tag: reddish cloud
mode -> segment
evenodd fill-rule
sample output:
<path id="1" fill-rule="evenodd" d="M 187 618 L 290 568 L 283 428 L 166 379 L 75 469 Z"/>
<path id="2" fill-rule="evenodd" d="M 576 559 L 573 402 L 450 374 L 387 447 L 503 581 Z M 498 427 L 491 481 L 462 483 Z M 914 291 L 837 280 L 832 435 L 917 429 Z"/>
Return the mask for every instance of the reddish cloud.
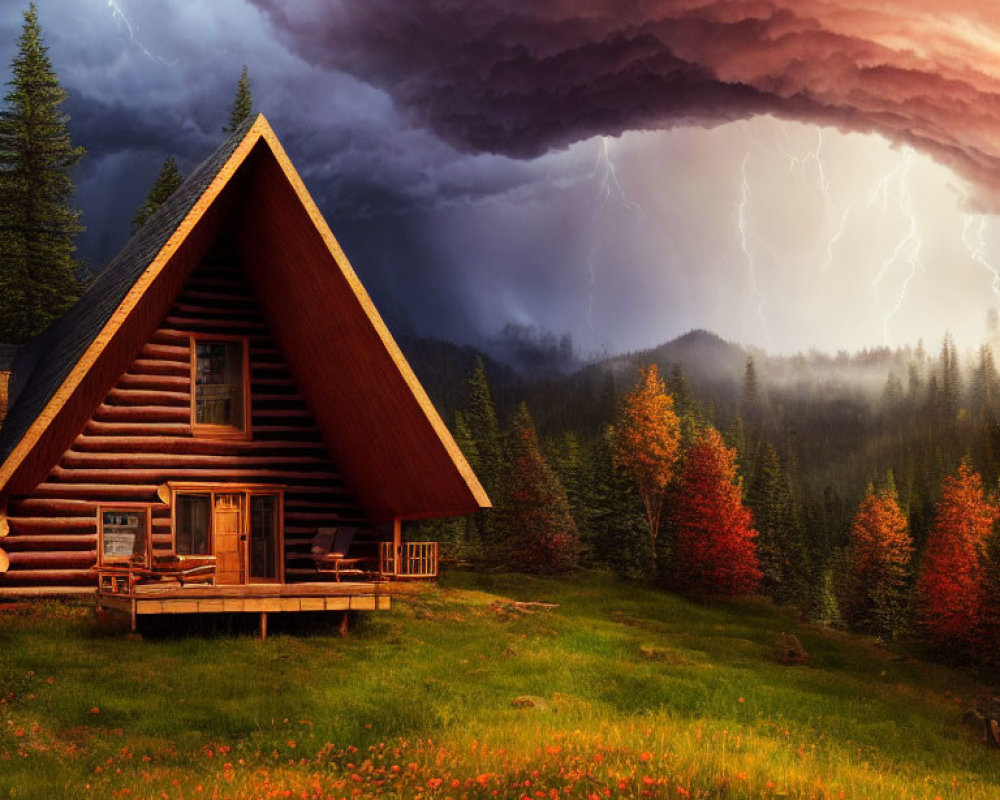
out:
<path id="1" fill-rule="evenodd" d="M 556 0 L 536 3 L 495 0 L 378 0 L 334 5 L 318 0 L 254 0 L 293 49 L 309 63 L 349 71 L 385 89 L 408 114 L 459 147 L 529 157 L 598 134 L 616 135 L 626 130 L 713 125 L 762 113 L 883 136 L 922 149 L 980 187 L 979 203 L 1000 211 L 1000 7 L 982 0 L 689 0 Z"/>

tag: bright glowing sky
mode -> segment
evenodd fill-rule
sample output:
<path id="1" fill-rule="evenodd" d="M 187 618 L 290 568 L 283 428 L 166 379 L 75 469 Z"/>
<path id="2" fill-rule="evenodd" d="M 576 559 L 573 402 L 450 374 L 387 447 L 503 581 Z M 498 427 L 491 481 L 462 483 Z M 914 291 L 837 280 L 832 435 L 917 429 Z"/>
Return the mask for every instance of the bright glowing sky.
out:
<path id="1" fill-rule="evenodd" d="M 944 16 L 930 0 L 730 0 L 693 0 L 556 2 L 522 8 L 495 0 L 411 3 L 395 0 L 332 3 L 223 0 L 197 4 L 124 0 L 38 0 L 39 14 L 54 63 L 68 91 L 73 134 L 91 153 L 77 178 L 88 232 L 81 248 L 95 266 L 104 263 L 123 243 L 131 215 L 167 154 L 189 169 L 215 147 L 242 63 L 249 64 L 257 98 L 393 330 L 480 343 L 511 322 L 558 335 L 570 331 L 582 355 L 649 347 L 697 327 L 773 351 L 826 350 L 925 341 L 932 350 L 947 328 L 968 346 L 982 338 L 987 309 L 1000 302 L 1000 223 L 972 209 L 997 209 L 1000 168 L 1000 15 L 971 0 L 956 0 Z M 12 43 L 20 28 L 20 9 L 7 2 L 0 11 L 0 41 Z"/>

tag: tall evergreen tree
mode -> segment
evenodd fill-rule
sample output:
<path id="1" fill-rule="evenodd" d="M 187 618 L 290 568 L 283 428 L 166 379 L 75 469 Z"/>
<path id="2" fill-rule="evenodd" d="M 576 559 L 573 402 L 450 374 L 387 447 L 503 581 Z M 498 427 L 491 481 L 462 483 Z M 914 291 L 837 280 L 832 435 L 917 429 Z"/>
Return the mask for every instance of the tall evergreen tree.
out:
<path id="1" fill-rule="evenodd" d="M 752 355 L 748 355 L 746 361 L 743 384 L 742 405 L 741 411 L 747 419 L 758 422 L 763 407 L 758 381 L 755 363 Z"/>
<path id="2" fill-rule="evenodd" d="M 808 566 L 800 517 L 797 511 L 794 492 L 777 452 L 771 443 L 765 443 L 761 449 L 759 463 L 754 472 L 755 477 L 748 489 L 747 504 L 753 512 L 757 537 L 755 541 L 762 578 L 759 590 L 780 603 L 800 602 L 806 606 Z"/>
<path id="3" fill-rule="evenodd" d="M 132 219 L 131 227 L 132 233 L 136 232 L 145 222 L 176 190 L 183 183 L 183 177 L 174 158 L 170 156 L 164 162 L 159 173 L 146 198 Z"/>
<path id="4" fill-rule="evenodd" d="M 472 452 L 466 454 L 473 469 L 487 493 L 496 502 L 499 490 L 503 458 L 500 428 L 496 410 L 488 383 L 485 366 L 482 358 L 478 358 L 468 381 L 468 398 L 461 414 L 472 444 Z M 479 540 L 487 551 L 494 543 L 494 532 L 495 526 L 491 510 L 486 509 L 476 513 L 476 527 Z"/>
<path id="5" fill-rule="evenodd" d="M 70 203 L 75 190 L 71 172 L 85 152 L 71 143 L 67 117 L 59 110 L 66 96 L 51 65 L 38 21 L 34 2 L 24 14 L 24 28 L 18 40 L 18 53 L 12 61 L 12 78 L 0 119 L 0 341 L 18 343 L 33 337 L 66 311 L 79 295 L 80 285 L 75 275 L 78 267 L 74 260 L 75 238 L 84 229 Z"/>
<path id="6" fill-rule="evenodd" d="M 593 511 L 590 522 L 593 537 L 591 547 L 594 559 L 609 566 L 621 575 L 633 576 L 646 571 L 649 561 L 645 516 L 642 503 L 635 484 L 631 477 L 617 461 L 614 442 L 614 428 L 608 424 L 596 445 L 594 456 Z"/>
<path id="7" fill-rule="evenodd" d="M 235 97 L 230 111 L 228 124 L 221 129 L 225 133 L 230 134 L 236 131 L 239 127 L 253 112 L 254 105 L 251 80 L 248 74 L 248 67 L 244 65 L 237 86 Z"/>
<path id="8" fill-rule="evenodd" d="M 564 572 L 576 566 L 579 552 L 579 535 L 572 516 L 567 495 L 557 475 L 551 468 L 542 454 L 533 422 L 526 406 L 523 402 L 517 413 L 509 441 L 509 451 L 498 512 L 504 529 L 503 560 L 508 565 L 528 572 L 553 573 Z"/>

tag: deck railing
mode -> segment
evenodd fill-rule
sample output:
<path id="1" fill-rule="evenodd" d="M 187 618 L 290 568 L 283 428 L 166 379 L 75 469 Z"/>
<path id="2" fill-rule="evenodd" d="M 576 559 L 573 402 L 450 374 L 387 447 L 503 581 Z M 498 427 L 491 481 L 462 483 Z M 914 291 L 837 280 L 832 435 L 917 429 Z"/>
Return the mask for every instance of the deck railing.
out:
<path id="1" fill-rule="evenodd" d="M 380 551 L 380 574 L 386 577 L 407 578 L 431 578 L 438 576 L 438 542 L 407 542 L 400 545 L 397 559 L 394 553 L 393 542 L 381 542 Z"/>

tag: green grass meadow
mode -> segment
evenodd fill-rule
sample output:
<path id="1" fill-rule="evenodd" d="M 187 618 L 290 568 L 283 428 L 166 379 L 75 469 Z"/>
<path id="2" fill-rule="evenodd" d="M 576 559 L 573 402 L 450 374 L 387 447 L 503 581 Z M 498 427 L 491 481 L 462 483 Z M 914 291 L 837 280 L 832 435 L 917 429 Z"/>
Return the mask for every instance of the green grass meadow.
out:
<path id="1" fill-rule="evenodd" d="M 557 580 L 451 572 L 440 583 L 403 591 L 391 611 L 360 616 L 347 640 L 337 636 L 335 617 L 271 618 L 269 639 L 258 641 L 251 620 L 154 619 L 140 640 L 127 636 L 123 621 L 98 618 L 92 601 L 0 603 L 0 798 L 275 798 L 688 798 L 1000 798 L 1000 751 L 989 750 L 961 719 L 962 711 L 995 687 L 864 638 L 802 624 L 790 613 L 758 600 L 702 605 L 595 573 Z M 812 658 L 807 666 L 782 666 L 774 660 L 775 639 L 782 631 L 797 635 Z M 513 600 L 558 603 L 552 610 L 514 607 Z M 536 707 L 515 707 L 513 700 L 532 697 Z"/>

